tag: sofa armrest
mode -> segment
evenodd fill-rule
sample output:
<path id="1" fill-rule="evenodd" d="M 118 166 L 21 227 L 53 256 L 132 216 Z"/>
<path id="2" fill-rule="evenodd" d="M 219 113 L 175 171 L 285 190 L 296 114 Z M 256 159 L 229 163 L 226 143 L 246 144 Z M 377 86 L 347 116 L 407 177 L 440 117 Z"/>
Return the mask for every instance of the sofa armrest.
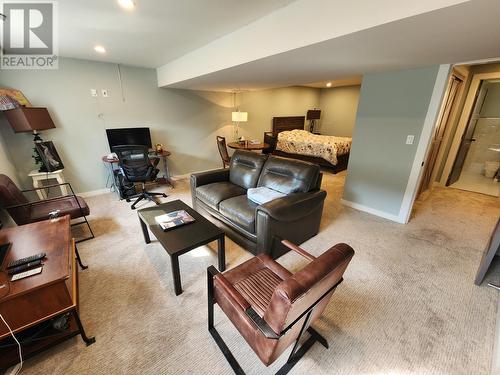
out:
<path id="1" fill-rule="evenodd" d="M 221 168 L 222 169 L 218 169 L 204 172 L 196 173 L 191 174 L 190 181 L 191 179 L 191 187 L 194 188 L 212 183 L 228 181 L 229 179 L 229 169 L 225 169 Z"/>
<path id="2" fill-rule="evenodd" d="M 315 192 L 301 193 L 290 194 L 284 197 L 273 200 L 257 207 L 257 211 L 262 211 L 274 219 L 281 221 L 294 221 L 308 215 L 316 209 L 325 200 L 327 193 L 323 189 Z"/>

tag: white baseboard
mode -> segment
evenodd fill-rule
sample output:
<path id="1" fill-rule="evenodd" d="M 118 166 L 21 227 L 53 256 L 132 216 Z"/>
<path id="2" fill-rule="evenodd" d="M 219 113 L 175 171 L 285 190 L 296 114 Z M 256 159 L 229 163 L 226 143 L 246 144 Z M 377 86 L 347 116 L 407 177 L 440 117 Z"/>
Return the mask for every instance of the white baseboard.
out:
<path id="1" fill-rule="evenodd" d="M 398 223 L 405 224 L 405 221 L 403 220 L 397 215 L 392 214 L 372 208 L 361 204 L 341 199 L 341 203 L 349 207 L 377 216 L 393 221 Z"/>

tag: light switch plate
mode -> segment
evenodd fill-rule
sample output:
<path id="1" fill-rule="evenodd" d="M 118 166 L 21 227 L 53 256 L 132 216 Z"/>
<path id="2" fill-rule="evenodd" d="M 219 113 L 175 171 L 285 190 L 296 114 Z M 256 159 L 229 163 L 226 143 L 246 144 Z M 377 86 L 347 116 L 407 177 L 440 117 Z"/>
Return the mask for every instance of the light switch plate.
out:
<path id="1" fill-rule="evenodd" d="M 98 96 L 97 89 L 90 89 L 90 93 L 92 97 L 96 97 Z"/>
<path id="2" fill-rule="evenodd" d="M 102 89 L 101 91 L 102 97 L 109 97 L 109 90 L 105 89 Z"/>
<path id="3" fill-rule="evenodd" d="M 412 145 L 414 141 L 414 135 L 408 135 L 406 139 L 406 144 L 408 145 Z"/>

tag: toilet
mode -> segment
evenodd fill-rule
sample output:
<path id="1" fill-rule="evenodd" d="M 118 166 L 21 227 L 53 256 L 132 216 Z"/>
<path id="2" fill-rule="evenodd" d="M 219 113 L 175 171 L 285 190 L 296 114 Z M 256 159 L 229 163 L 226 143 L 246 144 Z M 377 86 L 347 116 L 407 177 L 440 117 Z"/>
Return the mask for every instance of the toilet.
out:
<path id="1" fill-rule="evenodd" d="M 496 161 L 485 161 L 485 163 L 484 167 L 485 171 L 484 173 L 486 178 L 491 178 L 495 177 L 496 173 L 500 166 L 500 162 Z"/>

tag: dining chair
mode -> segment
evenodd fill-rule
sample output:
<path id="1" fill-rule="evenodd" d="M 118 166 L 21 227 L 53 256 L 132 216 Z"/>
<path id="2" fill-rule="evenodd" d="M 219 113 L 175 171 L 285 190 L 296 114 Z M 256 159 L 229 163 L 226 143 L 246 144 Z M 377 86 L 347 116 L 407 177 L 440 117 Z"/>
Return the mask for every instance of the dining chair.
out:
<path id="1" fill-rule="evenodd" d="M 230 157 L 227 150 L 226 142 L 225 137 L 217 136 L 216 137 L 218 150 L 222 160 L 223 165 L 223 169 L 229 166 L 230 162 Z"/>
<path id="2" fill-rule="evenodd" d="M 270 146 L 262 150 L 262 153 L 265 154 L 271 154 L 275 151 L 276 145 L 276 136 L 271 132 L 264 132 L 264 143 L 269 145 Z"/>
<path id="3" fill-rule="evenodd" d="M 214 324 L 214 304 L 218 304 L 221 309 L 265 366 L 270 366 L 289 346 L 294 346 L 286 362 L 276 374 L 287 374 L 316 341 L 328 349 L 327 340 L 311 326 L 322 314 L 336 289 L 343 280 L 342 276 L 354 254 L 354 250 L 345 243 L 336 244 L 317 258 L 291 242 L 285 240 L 281 243 L 310 261 L 305 267 L 293 274 L 266 254 L 262 253 L 228 271 L 221 273 L 213 266 L 208 267 L 208 329 L 212 336 L 236 374 L 244 374 L 243 370 L 217 331 Z M 310 337 L 302 341 L 307 331 Z"/>

